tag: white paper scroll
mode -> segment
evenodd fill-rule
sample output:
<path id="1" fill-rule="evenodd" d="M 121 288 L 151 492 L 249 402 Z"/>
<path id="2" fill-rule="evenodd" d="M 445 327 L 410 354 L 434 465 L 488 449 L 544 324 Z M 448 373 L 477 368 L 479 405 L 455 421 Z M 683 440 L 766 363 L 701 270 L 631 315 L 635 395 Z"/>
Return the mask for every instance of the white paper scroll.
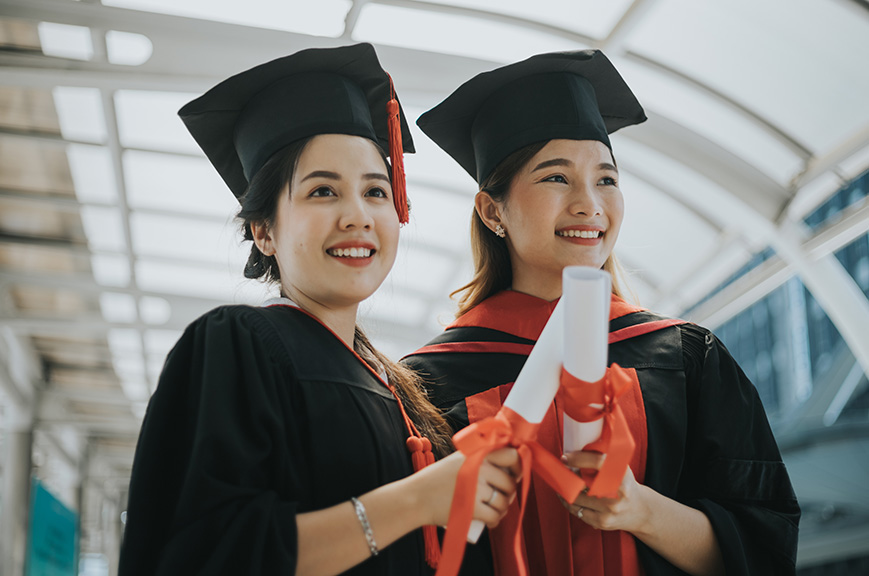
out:
<path id="1" fill-rule="evenodd" d="M 608 272 L 591 267 L 571 266 L 563 270 L 563 294 L 561 302 L 565 304 L 563 327 L 564 348 L 563 361 L 564 367 L 572 376 L 587 382 L 596 382 L 604 376 L 607 364 L 610 303 L 611 297 L 611 277 Z M 565 453 L 582 449 L 588 444 L 598 439 L 602 431 L 603 419 L 585 423 L 577 422 L 565 414 L 563 426 Z"/>
<path id="2" fill-rule="evenodd" d="M 564 300 L 562 299 L 556 306 L 531 352 L 503 405 L 512 410 L 531 423 L 538 423 L 542 421 L 554 399 L 560 385 L 563 342 L 563 316 Z M 468 541 L 475 543 L 484 527 L 482 521 L 474 520 L 469 528 Z"/>

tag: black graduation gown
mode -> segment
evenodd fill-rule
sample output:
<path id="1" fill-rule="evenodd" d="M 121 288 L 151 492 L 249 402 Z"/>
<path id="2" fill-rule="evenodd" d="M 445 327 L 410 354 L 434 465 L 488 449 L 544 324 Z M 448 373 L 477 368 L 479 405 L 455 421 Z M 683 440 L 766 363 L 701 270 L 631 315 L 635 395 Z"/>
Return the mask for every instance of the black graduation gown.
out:
<path id="1" fill-rule="evenodd" d="M 678 324 L 609 345 L 609 362 L 636 369 L 644 404 L 647 427 L 647 453 L 644 483 L 663 495 L 705 512 L 716 533 L 728 576 L 766 576 L 794 574 L 800 510 L 756 389 L 720 342 L 709 331 L 692 324 Z M 529 352 L 444 352 L 445 346 L 431 353 L 412 354 L 402 361 L 425 377 L 433 403 L 444 411 L 455 431 L 469 425 L 466 398 L 495 387 L 514 382 Z M 446 343 L 505 343 L 527 348 L 536 341 L 504 331 L 478 326 L 457 326 L 448 329 L 423 348 Z M 647 576 L 664 576 L 685 574 L 637 540 L 637 555 Z M 493 573 L 485 542 L 468 548 L 462 574 Z M 610 320 L 610 333 L 644 323 L 667 320 L 644 310 Z M 528 320 L 517 311 L 516 324 Z M 511 319 L 500 319 L 501 325 L 509 325 Z M 507 349 L 501 344 L 492 348 Z"/>
<path id="2" fill-rule="evenodd" d="M 120 563 L 120 576 L 164 574 L 294 574 L 297 555 L 296 514 L 326 508 L 413 473 L 413 467 L 405 443 L 408 433 L 395 397 L 333 333 L 312 317 L 290 306 L 267 307 L 229 306 L 215 309 L 191 324 L 169 355 L 144 420 L 132 471 L 126 529 Z M 432 573 L 425 564 L 422 531 L 418 529 L 346 573 L 357 575 L 412 575 Z"/>

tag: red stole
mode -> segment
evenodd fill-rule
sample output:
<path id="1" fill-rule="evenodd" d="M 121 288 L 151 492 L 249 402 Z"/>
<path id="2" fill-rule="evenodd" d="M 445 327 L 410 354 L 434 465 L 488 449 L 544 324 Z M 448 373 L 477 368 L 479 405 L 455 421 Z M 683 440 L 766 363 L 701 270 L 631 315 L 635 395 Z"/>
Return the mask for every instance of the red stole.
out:
<path id="1" fill-rule="evenodd" d="M 569 513 L 549 487 L 532 476 L 523 529 L 524 550 L 530 575 L 539 576 L 589 575 L 594 576 L 640 576 L 643 572 L 639 562 L 633 537 L 627 532 L 595 530 Z M 451 326 L 479 326 L 498 330 L 536 341 L 556 304 L 528 295 L 511 291 L 503 291 L 489 298 L 458 319 Z M 619 399 L 637 447 L 630 466 L 638 482 L 643 482 L 647 448 L 647 431 L 642 397 L 635 370 L 629 369 L 633 386 Z M 518 507 L 514 505 L 496 529 L 490 531 L 496 574 L 506 576 L 517 574 L 512 558 L 512 539 L 518 519 Z M 469 421 L 473 423 L 495 415 L 512 387 L 512 382 L 466 398 Z M 550 408 L 539 429 L 537 441 L 558 457 L 562 452 L 562 431 L 563 413 L 556 401 Z M 611 320 L 642 309 L 613 296 L 611 303 Z M 632 333 L 619 334 L 628 338 Z"/>

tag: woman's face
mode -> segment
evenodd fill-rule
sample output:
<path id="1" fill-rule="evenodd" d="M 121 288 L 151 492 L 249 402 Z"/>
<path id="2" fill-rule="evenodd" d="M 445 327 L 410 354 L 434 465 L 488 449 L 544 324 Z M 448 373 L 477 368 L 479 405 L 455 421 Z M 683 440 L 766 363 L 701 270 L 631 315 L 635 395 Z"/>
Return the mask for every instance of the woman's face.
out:
<path id="1" fill-rule="evenodd" d="M 516 175 L 503 205 L 498 206 L 513 269 L 513 289 L 547 298 L 561 295 L 562 268 L 571 265 L 581 265 L 601 268 L 614 249 L 624 214 L 624 200 L 618 185 L 618 173 L 611 151 L 600 141 L 551 140 Z"/>
<path id="2" fill-rule="evenodd" d="M 278 202 L 275 221 L 269 231 L 270 246 L 277 259 L 284 294 L 297 302 L 309 299 L 329 308 L 353 306 L 371 295 L 385 279 L 395 260 L 399 233 L 399 220 L 395 209 L 386 165 L 374 143 L 364 137 L 336 134 L 315 136 L 305 148 L 298 160 L 289 189 L 282 192 Z"/>

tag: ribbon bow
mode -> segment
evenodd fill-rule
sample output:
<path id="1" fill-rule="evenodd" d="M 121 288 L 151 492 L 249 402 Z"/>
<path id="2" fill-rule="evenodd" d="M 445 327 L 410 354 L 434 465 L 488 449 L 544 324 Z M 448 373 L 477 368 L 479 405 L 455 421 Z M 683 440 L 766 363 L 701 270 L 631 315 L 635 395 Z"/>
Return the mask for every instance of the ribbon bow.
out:
<path id="1" fill-rule="evenodd" d="M 474 503 L 479 470 L 485 458 L 493 451 L 508 446 L 517 448 L 522 466 L 522 476 L 519 519 L 514 539 L 514 553 L 519 573 L 525 575 L 525 564 L 522 557 L 521 528 L 529 487 L 530 474 L 532 470 L 566 500 L 572 503 L 586 485 L 582 479 L 574 474 L 555 456 L 535 441 L 539 424 L 528 423 L 520 414 L 504 406 L 495 416 L 470 425 L 453 436 L 454 444 L 467 458 L 459 470 L 440 562 L 436 576 L 455 576 L 458 572 L 464 555 L 467 536 L 473 516 Z"/>
<path id="2" fill-rule="evenodd" d="M 578 379 L 562 368 L 561 385 L 557 395 L 561 402 L 565 413 L 578 422 L 590 422 L 603 418 L 603 426 L 600 439 L 595 442 L 595 449 L 607 455 L 595 478 L 589 483 L 589 495 L 610 498 L 615 498 L 629 464 L 635 448 L 635 443 L 622 410 L 617 399 L 631 388 L 632 380 L 627 371 L 616 364 L 612 364 L 606 371 L 604 377 L 596 382 L 586 382 Z"/>

